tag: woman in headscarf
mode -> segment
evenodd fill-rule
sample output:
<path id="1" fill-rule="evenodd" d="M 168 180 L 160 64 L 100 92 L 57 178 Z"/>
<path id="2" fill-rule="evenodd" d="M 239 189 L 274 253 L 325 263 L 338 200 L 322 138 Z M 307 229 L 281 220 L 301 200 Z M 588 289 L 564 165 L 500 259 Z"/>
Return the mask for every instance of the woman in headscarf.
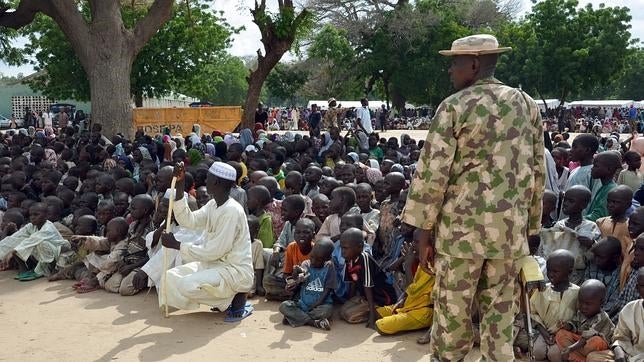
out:
<path id="1" fill-rule="evenodd" d="M 192 131 L 199 137 L 201 137 L 201 126 L 198 124 L 193 124 Z"/>
<path id="2" fill-rule="evenodd" d="M 203 158 L 203 154 L 199 149 L 195 148 L 191 148 L 187 153 L 187 157 L 191 166 L 196 166 Z"/>
<path id="3" fill-rule="evenodd" d="M 215 145 L 212 143 L 206 143 L 206 147 L 207 153 L 210 157 L 215 158 L 216 156 L 216 152 Z"/>
<path id="4" fill-rule="evenodd" d="M 323 152 L 327 151 L 331 146 L 333 144 L 333 140 L 332 140 L 330 135 L 327 131 L 322 134 L 322 140 L 320 148 L 318 154 L 319 157 L 322 157 Z"/>
<path id="5" fill-rule="evenodd" d="M 365 173 L 366 177 L 369 183 L 374 187 L 375 183 L 383 178 L 382 174 L 380 170 L 375 168 L 370 168 L 365 171 Z"/>
<path id="6" fill-rule="evenodd" d="M 185 140 L 181 134 L 177 134 L 176 139 L 175 137 L 176 147 L 177 149 L 181 149 L 185 151 L 186 151 L 185 142 Z"/>
<path id="7" fill-rule="evenodd" d="M 48 126 L 44 128 L 44 132 L 47 139 L 54 139 L 56 136 L 54 132 L 54 129 L 50 126 Z"/>
<path id="8" fill-rule="evenodd" d="M 141 168 L 141 162 L 145 159 L 152 160 L 149 150 L 145 146 L 140 146 L 132 151 L 132 155 L 134 163 L 133 173 L 133 178 L 138 182 L 140 174 Z"/>
<path id="9" fill-rule="evenodd" d="M 253 135 L 251 130 L 247 128 L 245 128 L 240 131 L 240 141 L 243 147 L 243 149 L 246 149 L 250 144 L 251 146 L 254 142 Z"/>
<path id="10" fill-rule="evenodd" d="M 105 172 L 109 172 L 117 166 L 117 164 L 115 160 L 109 157 L 107 157 L 103 162 L 102 167 L 103 165 L 103 169 Z"/>
<path id="11" fill-rule="evenodd" d="M 35 127 L 31 126 L 29 126 L 28 129 L 28 134 L 30 137 L 34 137 L 36 132 L 36 131 Z"/>
<path id="12" fill-rule="evenodd" d="M 130 158 L 124 155 L 119 155 L 118 158 L 118 165 L 119 165 L 132 174 L 134 170 L 134 168 Z"/>
<path id="13" fill-rule="evenodd" d="M 224 136 L 223 140 L 226 145 L 229 146 L 234 143 L 235 143 L 239 142 L 237 140 L 232 134 L 228 133 Z"/>
<path id="14" fill-rule="evenodd" d="M 226 143 L 222 142 L 218 142 L 220 143 L 215 144 L 216 156 L 225 162 L 227 153 L 227 147 Z"/>
<path id="15" fill-rule="evenodd" d="M 50 148 L 51 147 L 46 147 L 45 150 L 45 159 L 50 163 L 55 166 L 58 162 L 58 157 L 54 149 Z"/>
<path id="16" fill-rule="evenodd" d="M 190 142 L 194 148 L 194 145 L 202 143 L 201 142 L 201 138 L 194 132 L 190 134 L 189 138 Z"/>

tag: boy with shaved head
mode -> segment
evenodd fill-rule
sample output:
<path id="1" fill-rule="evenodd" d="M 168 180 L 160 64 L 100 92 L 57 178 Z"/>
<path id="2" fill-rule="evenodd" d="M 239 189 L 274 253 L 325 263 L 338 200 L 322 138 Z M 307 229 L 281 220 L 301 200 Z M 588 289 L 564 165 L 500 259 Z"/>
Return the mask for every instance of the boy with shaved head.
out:
<path id="1" fill-rule="evenodd" d="M 553 361 L 585 361 L 587 356 L 590 352 L 607 350 L 612 337 L 614 326 L 609 317 L 601 308 L 606 294 L 606 289 L 603 283 L 593 278 L 584 282 L 579 289 L 578 300 L 578 310 L 573 318 L 567 321 L 562 321 L 561 328 L 557 331 L 555 339 L 560 351 L 560 356 L 556 356 L 557 352 L 554 348 L 548 351 L 549 360 Z"/>
<path id="2" fill-rule="evenodd" d="M 588 210 L 584 216 L 587 220 L 594 221 L 598 219 L 609 215 L 607 207 L 607 197 L 609 192 L 617 186 L 614 180 L 615 173 L 621 168 L 621 158 L 619 154 L 613 151 L 607 151 L 599 154 L 594 158 L 591 173 L 592 179 L 601 181 L 601 187 L 595 192 L 593 192 L 593 198 Z"/>

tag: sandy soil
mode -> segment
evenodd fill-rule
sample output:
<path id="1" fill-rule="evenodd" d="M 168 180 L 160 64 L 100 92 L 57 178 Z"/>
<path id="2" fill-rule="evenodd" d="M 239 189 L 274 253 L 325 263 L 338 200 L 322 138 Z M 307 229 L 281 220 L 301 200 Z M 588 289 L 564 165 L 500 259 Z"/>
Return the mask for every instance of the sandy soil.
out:
<path id="1" fill-rule="evenodd" d="M 420 332 L 385 338 L 361 325 L 349 325 L 335 318 L 332 332 L 321 331 L 308 327 L 294 328 L 282 325 L 277 303 L 254 299 L 255 313 L 237 325 L 224 323 L 222 314 L 209 312 L 206 307 L 194 312 L 175 312 L 166 320 L 159 310 L 155 291 L 146 297 L 144 293 L 131 297 L 122 297 L 101 291 L 78 295 L 71 287 L 72 281 L 49 283 L 43 279 L 31 282 L 20 282 L 13 280 L 15 271 L 0 272 L 0 318 L 2 325 L 0 336 L 0 360 L 43 361 L 101 361 L 120 360 L 131 361 L 186 360 L 197 361 L 256 360 L 299 361 L 306 360 L 327 361 L 347 358 L 360 361 L 428 361 L 427 346 L 416 345 L 415 340 Z"/>

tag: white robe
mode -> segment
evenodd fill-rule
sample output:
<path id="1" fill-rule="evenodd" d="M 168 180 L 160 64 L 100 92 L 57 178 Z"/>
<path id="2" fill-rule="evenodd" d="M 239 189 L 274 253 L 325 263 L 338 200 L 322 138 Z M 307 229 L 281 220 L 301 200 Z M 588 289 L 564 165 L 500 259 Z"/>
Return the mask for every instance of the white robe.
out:
<path id="1" fill-rule="evenodd" d="M 250 291 L 253 285 L 254 273 L 252 262 L 251 241 L 245 214 L 241 205 L 233 199 L 229 199 L 219 207 L 213 199 L 200 209 L 193 212 L 188 208 L 187 197 L 175 202 L 173 210 L 178 224 L 186 228 L 205 231 L 202 245 L 196 245 L 191 242 L 181 243 L 180 252 L 182 260 L 185 264 L 168 270 L 166 276 L 166 285 L 161 287 L 159 300 L 161 306 L 167 305 L 180 309 L 196 309 L 202 304 L 215 307 L 220 310 L 226 310 L 237 293 Z"/>
<path id="2" fill-rule="evenodd" d="M 25 261 L 32 255 L 38 262 L 34 271 L 41 275 L 49 275 L 50 271 L 49 264 L 57 260 L 63 247 L 70 248 L 70 243 L 63 238 L 52 222 L 46 221 L 40 229 L 30 223 L 26 225 L 12 235 L 7 237 L 0 241 L 0 258 L 4 258 L 15 251 L 18 257 Z"/>
<path id="3" fill-rule="evenodd" d="M 149 261 L 141 268 L 148 276 L 148 286 L 160 286 L 163 272 L 163 248 L 159 242 L 153 248 L 152 245 L 154 230 L 145 236 L 148 251 Z M 205 232 L 188 229 L 173 224 L 171 229 L 176 239 L 180 242 L 189 242 L 195 245 L 203 245 Z M 168 255 L 168 269 L 170 269 L 183 264 L 179 250 L 166 248 Z"/>

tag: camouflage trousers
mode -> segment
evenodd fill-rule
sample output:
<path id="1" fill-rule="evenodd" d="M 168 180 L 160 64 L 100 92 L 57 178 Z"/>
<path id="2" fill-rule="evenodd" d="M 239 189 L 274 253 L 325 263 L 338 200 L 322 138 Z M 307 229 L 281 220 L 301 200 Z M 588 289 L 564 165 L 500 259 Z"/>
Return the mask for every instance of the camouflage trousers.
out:
<path id="1" fill-rule="evenodd" d="M 438 254 L 435 261 L 436 281 L 432 296 L 434 301 L 434 317 L 431 332 L 430 349 L 433 361 L 462 361 L 473 346 L 473 330 L 472 319 L 477 307 L 480 320 L 480 348 L 483 361 L 514 361 L 513 344 L 513 328 L 514 316 L 518 310 L 519 286 L 517 276 L 519 271 L 514 260 L 494 259 L 464 259 Z"/>

